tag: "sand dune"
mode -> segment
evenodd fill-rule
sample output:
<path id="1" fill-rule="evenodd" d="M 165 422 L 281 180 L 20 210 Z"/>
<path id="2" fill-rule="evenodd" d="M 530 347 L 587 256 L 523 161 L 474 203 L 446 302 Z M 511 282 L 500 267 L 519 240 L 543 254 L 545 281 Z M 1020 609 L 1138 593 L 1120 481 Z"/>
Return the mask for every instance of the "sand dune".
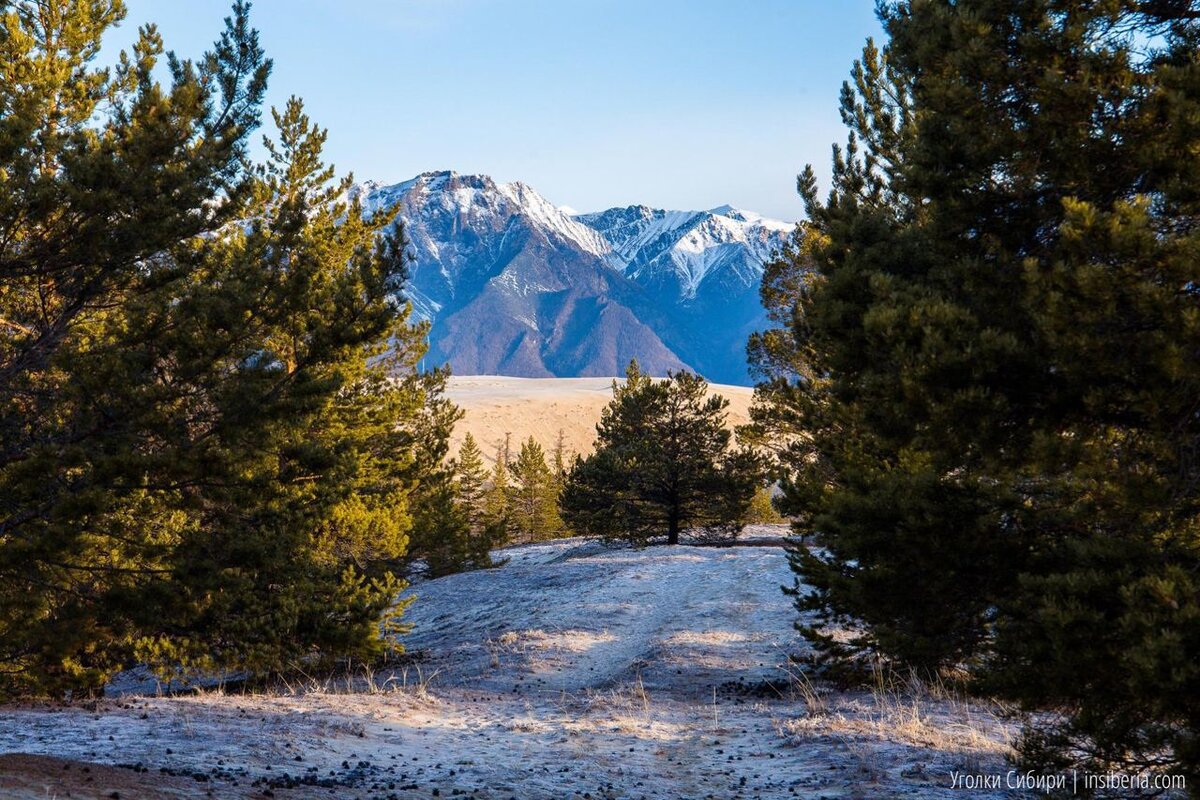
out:
<path id="1" fill-rule="evenodd" d="M 493 376 L 457 376 L 450 379 L 448 396 L 465 411 L 465 417 L 457 426 L 452 439 L 452 454 L 456 452 L 467 432 L 474 436 L 490 463 L 510 432 L 515 447 L 532 435 L 549 453 L 562 430 L 565 447 L 569 454 L 591 452 L 601 411 L 611 399 L 613 378 L 566 378 L 534 379 Z M 749 408 L 753 392 L 752 388 L 714 384 L 709 389 L 730 400 L 728 420 L 730 425 L 740 425 L 749 421 Z"/>

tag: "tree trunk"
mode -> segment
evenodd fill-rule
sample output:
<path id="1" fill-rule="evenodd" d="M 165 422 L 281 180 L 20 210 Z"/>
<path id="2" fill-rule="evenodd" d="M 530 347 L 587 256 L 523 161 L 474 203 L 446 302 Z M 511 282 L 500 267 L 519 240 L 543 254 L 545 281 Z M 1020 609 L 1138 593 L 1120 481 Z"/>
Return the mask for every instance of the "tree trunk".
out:
<path id="1" fill-rule="evenodd" d="M 675 545 L 679 543 L 679 535 L 680 529 L 678 517 L 674 514 L 670 514 L 668 521 L 668 536 L 667 545 Z"/>

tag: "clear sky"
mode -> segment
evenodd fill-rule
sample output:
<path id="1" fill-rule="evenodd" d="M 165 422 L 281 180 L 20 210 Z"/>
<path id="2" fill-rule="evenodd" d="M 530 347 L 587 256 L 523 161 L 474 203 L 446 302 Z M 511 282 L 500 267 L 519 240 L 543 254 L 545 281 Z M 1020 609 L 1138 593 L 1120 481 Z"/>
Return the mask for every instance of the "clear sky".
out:
<path id="1" fill-rule="evenodd" d="M 256 0 L 252 14 L 264 48 L 275 63 L 268 102 L 279 105 L 292 93 L 303 97 L 311 117 L 330 130 L 326 158 L 358 178 L 393 183 L 432 169 L 488 174 L 501 181 L 522 180 L 556 203 L 587 211 L 635 203 L 697 210 L 727 203 L 790 221 L 803 215 L 795 190 L 795 174 L 810 161 L 822 177 L 829 173 L 830 143 L 845 139 L 836 108 L 839 89 L 867 36 L 880 36 L 872 0 Z M 106 46 L 126 47 L 142 22 L 157 21 L 167 47 L 182 56 L 199 56 L 220 31 L 229 0 L 127 0 L 128 20 L 106 40 Z"/>

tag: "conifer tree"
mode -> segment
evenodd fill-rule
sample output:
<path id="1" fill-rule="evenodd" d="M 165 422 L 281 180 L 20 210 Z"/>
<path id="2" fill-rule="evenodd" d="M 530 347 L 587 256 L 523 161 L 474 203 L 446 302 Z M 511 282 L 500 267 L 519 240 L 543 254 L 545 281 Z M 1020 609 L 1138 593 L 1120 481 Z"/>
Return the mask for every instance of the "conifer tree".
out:
<path id="1" fill-rule="evenodd" d="M 436 475 L 436 479 L 426 478 L 424 483 L 430 493 L 421 497 L 408 560 L 424 560 L 426 574 L 436 577 L 456 572 L 493 566 L 490 551 L 507 540 L 509 520 L 509 470 L 504 464 L 502 447 L 498 453 L 497 465 L 490 478 L 483 464 L 482 454 L 474 437 L 467 433 L 457 459 L 449 463 L 437 462 L 439 466 L 429 474 Z M 452 425 L 461 415 L 456 411 L 453 420 L 447 420 L 443 432 L 447 438 Z"/>
<path id="2" fill-rule="evenodd" d="M 568 456 L 565 439 L 565 432 L 560 428 L 551 458 L 552 486 L 552 493 L 556 510 L 560 507 L 562 494 L 565 488 L 569 473 Z M 558 518 L 559 527 L 558 536 L 567 536 L 571 534 L 560 514 Z"/>
<path id="3" fill-rule="evenodd" d="M 128 653 L 136 628 L 127 599 L 148 576 L 168 570 L 163 547 L 185 533 L 189 523 L 171 512 L 167 501 L 133 487 L 113 490 L 102 475 L 122 469 L 119 435 L 139 397 L 113 398 L 114 413 L 89 401 L 78 379 L 103 352 L 97 337 L 119 325 L 125 309 L 100 310 L 120 296 L 139 299 L 156 291 L 144 268 L 163 261 L 160 255 L 185 240 L 219 228 L 243 210 L 253 180 L 241 167 L 248 135 L 256 125 L 269 69 L 240 5 L 216 48 L 199 64 L 179 63 L 166 87 L 152 77 L 164 50 L 156 29 L 147 26 L 113 73 L 93 67 L 104 32 L 125 17 L 122 2 L 7 3 L 2 9 L 0 115 L 0 369 L 0 683 L 6 688 L 52 691 L 96 683 Z M 116 461 L 116 469 L 95 472 L 95 460 Z M 104 637 L 124 641 L 123 653 L 113 653 Z"/>
<path id="4" fill-rule="evenodd" d="M 461 417 L 461 410 L 451 406 L 453 410 L 442 415 L 440 424 L 432 428 L 437 445 L 425 447 L 422 452 L 432 455 L 441 454 L 441 461 L 433 461 L 418 470 L 421 477 L 413 500 L 414 522 L 407 562 L 423 562 L 426 577 L 439 577 L 458 572 L 492 567 L 491 550 L 506 541 L 508 516 L 492 517 L 488 507 L 487 473 L 483 466 L 482 455 L 474 438 L 468 433 L 455 460 L 445 461 L 445 446 L 454 423 Z"/>
<path id="5" fill-rule="evenodd" d="M 459 500 L 470 510 L 472 524 L 480 524 L 486 512 L 486 487 L 488 474 L 484 466 L 483 456 L 473 435 L 468 432 L 465 436 L 457 457 L 456 468 Z"/>
<path id="6" fill-rule="evenodd" d="M 557 507 L 557 495 L 554 484 L 554 475 L 546 461 L 544 450 L 531 436 L 522 446 L 510 469 L 514 483 L 510 490 L 509 510 L 512 535 L 517 541 L 531 542 L 549 539 L 560 534 L 563 526 Z"/>
<path id="7" fill-rule="evenodd" d="M 215 49 L 197 63 L 170 58 L 166 87 L 156 81 L 163 44 L 151 26 L 111 73 L 92 67 L 104 31 L 123 17 L 123 3 L 88 0 L 7 3 L 2 15 L 0 102 L 0 521 L 0 691 L 60 694 L 96 691 L 114 671 L 139 660 L 163 670 L 239 669 L 261 673 L 332 657 L 372 658 L 384 651 L 398 614 L 394 566 L 404 553 L 411 522 L 409 494 L 422 478 L 409 442 L 426 397 L 410 377 L 423 349 L 423 329 L 407 325 L 407 306 L 395 300 L 405 277 L 403 233 L 386 213 L 367 221 L 319 156 L 326 134 L 310 122 L 297 100 L 278 113 L 266 164 L 248 169 L 244 144 L 257 122 L 269 68 L 248 20 L 248 3 L 238 2 Z"/>
<path id="8" fill-rule="evenodd" d="M 507 532 L 510 517 L 510 496 L 511 492 L 509 470 L 511 434 L 506 434 L 504 442 L 498 448 L 489 484 L 486 492 L 484 506 L 486 518 L 503 526 Z"/>
<path id="9" fill-rule="evenodd" d="M 487 472 L 484 467 L 482 453 L 472 435 L 468 432 L 460 449 L 456 465 L 457 501 L 465 510 L 469 527 L 469 534 L 466 552 L 465 568 L 486 568 L 494 565 L 490 553 L 493 548 L 503 544 L 507 537 L 508 518 L 502 515 L 497 517 L 490 517 L 487 506 Z"/>
<path id="10" fill-rule="evenodd" d="M 577 457 L 560 500 L 565 521 L 582 535 L 643 544 L 664 536 L 668 544 L 677 544 L 683 531 L 691 529 L 718 535 L 735 534 L 742 526 L 762 473 L 756 457 L 749 451 L 730 447 L 731 434 L 725 424 L 728 401 L 719 395 L 707 396 L 708 385 L 701 377 L 683 371 L 658 382 L 641 372 L 635 360 L 627 369 L 625 383 L 613 382 L 613 399 L 603 412 L 594 453 L 585 458 Z"/>
<path id="11" fill-rule="evenodd" d="M 461 501 L 458 464 L 449 458 L 449 438 L 454 426 L 463 417 L 463 412 L 442 395 L 449 372 L 444 368 L 422 373 L 412 379 L 433 390 L 425 393 L 424 412 L 410 428 L 410 437 L 406 445 L 415 455 L 412 469 L 416 486 L 413 499 L 414 519 L 406 561 L 410 565 L 418 560 L 423 562 L 426 577 L 436 577 L 488 565 L 485 548 L 481 558 L 473 535 L 471 507 Z"/>
<path id="12" fill-rule="evenodd" d="M 138 641 L 153 646 L 155 659 L 260 672 L 283 669 L 313 654 L 371 659 L 392 645 L 385 637 L 400 609 L 392 608 L 401 584 L 394 568 L 406 549 L 411 522 L 411 492 L 426 476 L 415 441 L 425 442 L 428 412 L 443 387 L 436 377 L 415 375 L 415 365 L 423 353 L 424 327 L 407 325 L 408 307 L 397 303 L 394 294 L 406 275 L 403 229 L 390 229 L 395 212 L 368 221 L 357 204 L 342 201 L 351 179 L 331 183 L 334 171 L 320 160 L 326 132 L 312 124 L 295 98 L 273 114 L 279 138 L 265 140 L 270 158 L 257 174 L 247 228 L 225 230 L 220 239 L 190 244 L 178 257 L 190 274 L 178 294 L 137 307 L 134 319 L 154 336 L 154 346 L 142 344 L 152 370 L 167 364 L 204 371 L 175 378 L 196 407 L 169 396 L 161 429 L 179 432 L 151 462 L 174 481 L 204 486 L 188 501 L 199 505 L 194 532 L 176 548 L 177 607 Z M 124 366 L 91 393 L 96 397 L 128 376 Z M 208 421 L 201 430 L 183 428 L 182 420 Z M 213 333 L 228 325 L 229 339 Z M 157 405 L 151 423 L 163 416 Z"/>
<path id="13" fill-rule="evenodd" d="M 568 459 L 566 450 L 565 437 L 565 432 L 560 428 L 551 457 L 551 468 L 554 481 L 556 486 L 556 490 L 560 490 L 566 478 L 568 471 L 567 463 Z"/>
<path id="14" fill-rule="evenodd" d="M 747 515 L 747 522 L 754 524 L 780 524 L 786 522 L 786 518 L 781 515 L 774 505 L 770 488 L 764 486 L 758 488 L 753 495 Z"/>
<path id="15" fill-rule="evenodd" d="M 789 467 L 784 507 L 827 545 L 821 554 L 797 548 L 792 560 L 804 583 L 798 605 L 860 635 L 833 639 L 821 623 L 804 630 L 835 658 L 878 652 L 920 667 L 967 666 L 991 688 L 1028 702 L 1068 710 L 1065 723 L 1031 734 L 1025 751 L 1049 764 L 1092 758 L 1091 767 L 1173 768 L 1200 773 L 1197 615 L 1200 548 L 1196 525 L 1200 423 L 1194 410 L 1200 379 L 1195 250 L 1196 176 L 1200 167 L 1200 14 L 1193 3 L 1055 0 L 910 0 L 880 6 L 890 43 L 883 53 L 869 45 L 842 95 L 842 115 L 852 133 L 845 150 L 835 150 L 833 191 L 819 202 L 811 170 L 799 178 L 811 221 L 783 260 L 769 269 L 762 295 L 780 329 L 752 341 L 752 356 L 764 376 L 755 412 L 760 434 L 773 439 Z"/>
<path id="16" fill-rule="evenodd" d="M 473 568 L 472 533 L 468 506 L 460 503 L 451 471 L 439 472 L 436 480 L 429 481 L 414 498 L 413 527 L 407 562 L 423 562 L 425 576 L 431 578 L 439 577 Z"/>

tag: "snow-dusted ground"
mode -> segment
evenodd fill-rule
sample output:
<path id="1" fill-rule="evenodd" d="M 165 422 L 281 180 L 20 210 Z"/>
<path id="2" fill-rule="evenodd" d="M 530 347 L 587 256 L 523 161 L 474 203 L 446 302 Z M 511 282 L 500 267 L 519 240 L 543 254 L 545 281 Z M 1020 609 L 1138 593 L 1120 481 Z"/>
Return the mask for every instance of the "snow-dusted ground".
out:
<path id="1" fill-rule="evenodd" d="M 357 679 L 352 687 L 317 680 L 279 694 L 243 696 L 215 692 L 179 697 L 125 697 L 87 706 L 0 708 L 0 752 L 51 754 L 80 761 L 141 765 L 163 777 L 163 797 L 277 797 L 674 798 L 964 797 L 964 790 L 951 788 L 950 770 L 1001 774 L 1014 722 L 1002 722 L 986 709 L 917 692 L 835 693 L 797 679 L 786 658 L 804 647 L 793 627 L 795 612 L 779 587 L 792 579 L 780 547 L 608 549 L 576 539 L 506 550 L 504 567 L 417 584 L 405 643 L 414 658 L 408 667 Z M 4 762 L 0 757 L 0 797 L 49 796 L 5 791 Z M 971 798 L 1006 796 L 1001 792 L 967 792 Z"/>

